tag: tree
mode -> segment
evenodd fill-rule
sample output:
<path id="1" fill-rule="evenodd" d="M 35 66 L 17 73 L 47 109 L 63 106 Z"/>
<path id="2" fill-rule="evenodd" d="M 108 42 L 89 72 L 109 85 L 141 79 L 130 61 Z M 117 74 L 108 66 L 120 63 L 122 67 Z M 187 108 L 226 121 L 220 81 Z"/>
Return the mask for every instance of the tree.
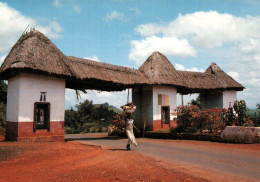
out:
<path id="1" fill-rule="evenodd" d="M 86 100 L 85 101 L 76 105 L 76 111 L 72 108 L 69 109 L 65 111 L 65 125 L 68 129 L 67 132 L 72 133 L 76 133 L 85 132 L 89 129 L 98 129 L 100 132 L 102 128 L 107 126 L 113 122 L 114 117 L 117 113 L 112 110 L 109 110 L 109 105 L 108 103 L 102 104 L 98 107 L 95 107 L 92 102 L 93 101 Z M 88 124 L 84 125 L 86 123 L 91 123 L 93 124 Z"/>
<path id="2" fill-rule="evenodd" d="M 5 127 L 6 112 L 6 106 L 2 103 L 0 103 L 0 127 Z"/>
<path id="3" fill-rule="evenodd" d="M 6 121 L 6 111 L 7 95 L 7 85 L 4 81 L 0 80 L 0 134 L 4 135 L 3 134 L 5 133 Z"/>
<path id="4" fill-rule="evenodd" d="M 73 108 L 68 109 L 70 110 L 65 110 L 65 126 L 76 128 L 78 128 L 77 117 L 78 119 L 77 115 L 77 111 L 73 110 Z"/>
<path id="5" fill-rule="evenodd" d="M 248 109 L 246 105 L 246 102 L 243 100 L 239 100 L 241 101 L 235 101 L 234 105 L 233 106 L 234 109 L 237 115 L 236 123 L 234 123 L 238 126 L 242 126 L 247 122 L 248 118 L 246 113 Z"/>
<path id="6" fill-rule="evenodd" d="M 94 119 L 100 122 L 103 122 L 99 125 L 109 126 L 108 125 L 112 123 L 113 119 L 116 115 L 117 113 L 112 110 L 110 110 L 109 111 L 108 106 L 105 106 L 101 105 L 101 106 L 97 108 L 95 113 L 93 114 L 95 114 Z"/>
<path id="7" fill-rule="evenodd" d="M 0 103 L 2 103 L 6 105 L 7 101 L 7 84 L 2 80 L 0 80 Z"/>
<path id="8" fill-rule="evenodd" d="M 195 105 L 199 107 L 200 109 L 201 107 L 201 100 L 200 102 L 201 98 L 200 100 L 200 95 L 195 99 L 197 100 L 192 99 L 191 102 L 192 105 Z"/>
<path id="9" fill-rule="evenodd" d="M 256 104 L 258 105 L 256 105 L 259 110 L 260 108 L 260 102 L 258 103 Z"/>
<path id="10" fill-rule="evenodd" d="M 77 122 L 79 123 L 81 128 L 82 128 L 83 124 L 86 123 L 92 122 L 93 117 L 95 114 L 95 109 L 93 105 L 92 101 L 88 101 L 87 98 L 84 102 L 76 105 L 77 111 Z"/>

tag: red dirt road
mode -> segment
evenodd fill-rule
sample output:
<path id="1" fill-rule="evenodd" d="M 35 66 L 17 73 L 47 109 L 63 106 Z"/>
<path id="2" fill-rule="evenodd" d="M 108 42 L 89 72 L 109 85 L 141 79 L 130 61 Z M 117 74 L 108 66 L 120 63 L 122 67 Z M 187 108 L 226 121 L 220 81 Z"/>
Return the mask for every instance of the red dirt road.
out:
<path id="1" fill-rule="evenodd" d="M 133 151 L 128 151 L 117 149 L 102 149 L 98 147 L 83 145 L 77 142 L 55 143 L 28 143 L 6 142 L 0 142 L 0 182 L 21 181 L 63 181 L 141 181 L 206 181 L 180 172 L 175 171 L 172 167 L 172 163 L 166 163 L 162 165 L 161 161 L 137 153 Z"/>

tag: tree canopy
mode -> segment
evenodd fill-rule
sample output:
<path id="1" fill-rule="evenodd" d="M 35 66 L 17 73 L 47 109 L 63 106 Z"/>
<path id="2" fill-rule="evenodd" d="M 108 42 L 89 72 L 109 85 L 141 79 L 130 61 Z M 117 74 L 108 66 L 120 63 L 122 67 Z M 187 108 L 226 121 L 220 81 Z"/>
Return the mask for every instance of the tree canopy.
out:
<path id="1" fill-rule="evenodd" d="M 0 103 L 6 104 L 7 102 L 7 84 L 2 80 L 0 80 Z"/>
<path id="2" fill-rule="evenodd" d="M 4 135 L 5 131 L 6 123 L 6 111 L 7 95 L 7 84 L 2 80 L 0 80 L 0 135 Z"/>
<path id="3" fill-rule="evenodd" d="M 107 126 L 113 122 L 114 117 L 117 113 L 112 110 L 109 110 L 109 105 L 107 104 L 94 105 L 92 101 L 86 100 L 85 101 L 76 105 L 76 109 L 70 108 L 71 109 L 65 111 L 65 126 L 75 128 L 79 130 L 83 129 L 84 124 L 87 123 L 97 123 L 101 126 Z"/>

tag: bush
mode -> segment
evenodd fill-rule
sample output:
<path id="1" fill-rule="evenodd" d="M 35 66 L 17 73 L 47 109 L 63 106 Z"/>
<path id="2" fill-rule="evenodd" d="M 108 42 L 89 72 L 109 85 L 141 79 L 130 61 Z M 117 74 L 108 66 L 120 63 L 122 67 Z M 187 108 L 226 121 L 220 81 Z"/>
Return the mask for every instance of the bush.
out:
<path id="1" fill-rule="evenodd" d="M 201 112 L 206 114 L 204 114 L 205 129 L 212 133 L 218 133 L 224 130 L 224 129 L 226 125 L 227 111 L 226 109 L 213 108 L 211 109 L 206 109 Z M 202 123 L 201 123 L 202 125 L 204 124 Z"/>
<path id="2" fill-rule="evenodd" d="M 228 126 L 232 126 L 234 123 L 235 117 L 233 108 L 232 107 L 228 109 L 226 115 L 225 119 L 227 127 Z"/>
<path id="3" fill-rule="evenodd" d="M 98 133 L 102 130 L 99 128 L 95 128 L 94 131 L 96 133 Z"/>
<path id="4" fill-rule="evenodd" d="M 89 132 L 89 128 L 86 128 L 82 130 L 81 133 L 88 133 Z"/>
<path id="5" fill-rule="evenodd" d="M 94 127 L 90 127 L 89 129 L 89 133 L 93 133 L 94 131 Z"/>
<path id="6" fill-rule="evenodd" d="M 194 132 L 199 128 L 196 127 L 200 127 L 196 124 L 199 122 L 195 121 L 198 119 L 197 114 L 199 110 L 199 107 L 195 105 L 191 105 L 189 106 L 181 106 L 176 108 L 175 113 L 176 115 L 177 113 L 177 126 L 176 131 L 181 132 L 189 132 L 187 133 Z"/>
<path id="7" fill-rule="evenodd" d="M 108 127 L 101 127 L 101 132 L 107 132 L 108 131 Z"/>
<path id="8" fill-rule="evenodd" d="M 255 117 L 251 117 L 248 119 L 252 120 L 254 126 L 256 127 L 260 127 L 260 119 Z"/>
<path id="9" fill-rule="evenodd" d="M 65 127 L 64 130 L 66 134 L 77 134 L 82 132 L 83 131 L 79 128 L 67 127 Z"/>
<path id="10" fill-rule="evenodd" d="M 116 128 L 117 132 L 124 132 L 125 130 L 125 124 L 126 126 L 125 119 L 125 115 L 123 114 L 117 114 L 114 118 L 114 119 L 113 123 Z"/>
<path id="11" fill-rule="evenodd" d="M 188 105 L 190 106 L 181 106 L 176 109 L 173 114 L 177 114 L 177 127 L 176 129 L 172 129 L 171 131 L 178 132 L 193 133 L 198 132 L 198 133 L 207 132 L 216 133 L 221 131 L 225 128 L 226 122 L 225 123 L 227 110 L 225 109 L 221 109 L 215 108 L 211 109 L 199 110 L 201 109 L 197 106 L 193 105 Z"/>
<path id="12" fill-rule="evenodd" d="M 177 132 L 194 133 L 196 132 L 200 133 L 205 132 L 216 133 L 220 133 L 224 129 L 226 125 L 231 126 L 231 125 L 251 127 L 252 126 L 257 126 L 259 123 L 246 115 L 247 109 L 245 101 L 235 101 L 233 108 L 227 109 L 229 110 L 216 108 L 200 110 L 198 106 L 194 105 L 183 106 L 177 107 L 173 114 L 177 116 L 177 128 L 170 130 L 173 132 Z"/>
<path id="13" fill-rule="evenodd" d="M 235 115 L 235 123 L 233 123 L 237 126 L 241 126 L 248 125 L 250 123 L 249 119 L 246 114 L 246 113 L 248 109 L 244 100 L 239 100 L 241 101 L 236 101 L 233 106 L 234 110 L 236 114 Z"/>

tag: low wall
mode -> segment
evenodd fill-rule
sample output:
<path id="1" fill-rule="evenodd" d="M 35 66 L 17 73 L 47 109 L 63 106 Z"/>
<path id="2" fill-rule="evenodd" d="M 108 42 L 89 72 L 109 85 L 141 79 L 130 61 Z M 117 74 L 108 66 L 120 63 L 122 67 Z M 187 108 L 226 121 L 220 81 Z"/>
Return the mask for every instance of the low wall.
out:
<path id="1" fill-rule="evenodd" d="M 217 142 L 221 142 L 220 135 L 214 134 L 206 134 L 188 133 L 164 133 L 150 132 L 146 132 L 145 137 L 149 138 L 164 139 L 176 139 L 193 140 L 208 141 Z"/>
<path id="2" fill-rule="evenodd" d="M 220 135 L 207 133 L 207 134 L 187 133 L 168 133 L 150 132 L 146 132 L 145 136 L 149 138 L 166 139 L 179 139 L 191 140 L 210 141 L 217 142 L 238 143 L 248 144 L 255 143 L 260 143 L 260 127 L 251 127 L 231 126 L 227 126 Z"/>
<path id="3" fill-rule="evenodd" d="M 253 143 L 260 143 L 260 127 L 251 127 L 233 126 L 227 126 L 221 134 L 221 138 L 224 142 L 235 143 L 244 143 L 248 144 Z"/>

